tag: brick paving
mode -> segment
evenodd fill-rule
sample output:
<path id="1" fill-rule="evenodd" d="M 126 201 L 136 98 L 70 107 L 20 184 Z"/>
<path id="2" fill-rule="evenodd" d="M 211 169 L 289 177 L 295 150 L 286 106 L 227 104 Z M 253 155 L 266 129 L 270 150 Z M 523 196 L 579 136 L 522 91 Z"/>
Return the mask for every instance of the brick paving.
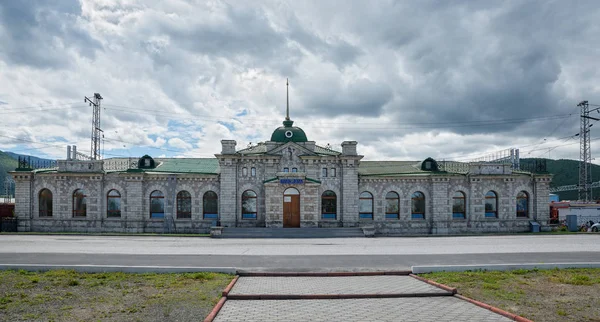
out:
<path id="1" fill-rule="evenodd" d="M 453 296 L 448 292 L 409 276 L 383 276 L 314 277 L 240 277 L 228 295 L 281 295 L 283 299 L 265 300 L 242 300 L 228 299 L 215 318 L 214 322 L 286 321 L 378 321 L 382 322 L 411 321 L 434 321 L 438 322 L 463 321 L 511 321 L 510 319 Z M 331 299 L 285 299 L 285 295 L 327 295 L 346 294 L 350 295 L 371 294 L 418 294 L 428 293 L 432 296 Z"/>
<path id="2" fill-rule="evenodd" d="M 338 294 L 413 294 L 417 293 L 440 294 L 449 294 L 449 292 L 420 281 L 409 276 L 393 276 L 360 276 L 338 277 L 240 277 L 230 293 L 232 295 L 259 295 L 266 294 L 289 295 L 298 295 L 321 294 L 331 295 Z"/>
<path id="3" fill-rule="evenodd" d="M 234 322 L 273 321 L 379 321 L 383 322 L 412 321 L 437 321 L 441 322 L 460 321 L 512 321 L 507 318 L 454 297 L 449 296 L 445 297 L 357 299 L 305 300 L 228 300 L 217 316 L 215 322 L 226 321 Z"/>

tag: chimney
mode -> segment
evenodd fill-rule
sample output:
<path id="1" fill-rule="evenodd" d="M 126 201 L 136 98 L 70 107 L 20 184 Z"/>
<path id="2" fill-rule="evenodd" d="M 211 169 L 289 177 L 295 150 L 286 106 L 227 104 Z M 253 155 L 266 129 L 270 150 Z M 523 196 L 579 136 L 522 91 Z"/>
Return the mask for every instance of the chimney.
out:
<path id="1" fill-rule="evenodd" d="M 71 160 L 71 147 L 69 144 L 67 147 L 67 156 L 66 160 L 69 161 Z"/>
<path id="2" fill-rule="evenodd" d="M 236 141 L 234 140 L 221 140 L 222 148 L 221 154 L 235 154 L 236 152 L 235 148 L 236 146 Z"/>
<path id="3" fill-rule="evenodd" d="M 355 156 L 357 155 L 357 149 L 356 151 L 357 142 L 355 141 L 345 141 L 341 143 L 342 147 L 342 155 Z"/>

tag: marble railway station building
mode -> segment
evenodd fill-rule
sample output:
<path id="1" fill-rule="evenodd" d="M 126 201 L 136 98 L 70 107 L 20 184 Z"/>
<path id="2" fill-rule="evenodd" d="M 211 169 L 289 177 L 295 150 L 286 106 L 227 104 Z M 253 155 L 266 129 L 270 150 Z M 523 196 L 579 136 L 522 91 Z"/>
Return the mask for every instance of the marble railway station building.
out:
<path id="1" fill-rule="evenodd" d="M 445 234 L 529 231 L 532 220 L 547 228 L 549 217 L 548 199 L 551 176 L 516 170 L 513 164 L 500 161 L 471 163 L 439 162 L 432 158 L 414 161 L 362 161 L 364 156 L 357 154 L 357 141 L 341 142 L 341 151 L 320 146 L 309 140 L 302 129 L 293 125 L 289 112 L 282 126 L 274 130 L 270 140 L 244 149 L 237 149 L 234 140 L 221 140 L 222 150 L 212 158 L 153 158 L 147 155 L 138 159 L 116 158 L 101 160 L 82 160 L 76 150 L 68 148 L 66 160 L 58 160 L 56 168 L 36 169 L 23 165 L 11 173 L 16 183 L 16 201 L 15 210 L 19 231 L 163 233 L 208 233 L 211 226 L 234 227 L 374 227 L 377 234 Z"/>

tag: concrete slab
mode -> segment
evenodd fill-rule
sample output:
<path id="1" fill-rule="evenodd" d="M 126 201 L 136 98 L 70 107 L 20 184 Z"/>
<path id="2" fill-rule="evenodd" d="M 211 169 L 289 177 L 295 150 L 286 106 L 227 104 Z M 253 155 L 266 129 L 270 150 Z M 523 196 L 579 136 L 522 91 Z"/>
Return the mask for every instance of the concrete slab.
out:
<path id="1" fill-rule="evenodd" d="M 409 276 L 358 276 L 336 277 L 240 277 L 235 285 L 229 294 L 230 296 L 241 295 L 328 295 L 353 294 L 428 294 L 432 296 L 439 295 L 451 295 L 451 293 L 421 281 Z"/>
<path id="2" fill-rule="evenodd" d="M 507 318 L 455 297 L 448 296 L 444 297 L 410 298 L 347 299 L 311 300 L 227 300 L 214 321 L 244 322 L 263 321 L 358 321 L 362 322 L 367 321 L 393 322 L 404 321 L 434 321 L 438 322 L 463 321 L 512 321 Z"/>

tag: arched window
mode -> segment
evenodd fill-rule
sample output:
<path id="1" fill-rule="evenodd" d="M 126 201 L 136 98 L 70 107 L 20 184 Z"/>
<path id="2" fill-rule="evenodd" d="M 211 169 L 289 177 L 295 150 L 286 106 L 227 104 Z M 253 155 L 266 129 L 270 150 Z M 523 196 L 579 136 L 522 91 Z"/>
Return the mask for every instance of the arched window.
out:
<path id="1" fill-rule="evenodd" d="M 156 190 L 151 193 L 150 198 L 150 218 L 164 218 L 164 195 L 160 190 Z"/>
<path id="2" fill-rule="evenodd" d="M 517 214 L 516 212 L 517 217 L 522 217 L 527 218 L 528 216 L 528 196 L 527 192 L 523 191 L 522 191 L 518 193 L 517 198 Z"/>
<path id="3" fill-rule="evenodd" d="M 212 191 L 208 191 L 204 194 L 203 199 L 203 218 L 206 219 L 217 219 L 218 217 L 218 197 L 216 193 Z"/>
<path id="4" fill-rule="evenodd" d="M 251 190 L 246 190 L 242 195 L 242 219 L 257 219 L 257 196 L 255 192 Z"/>
<path id="5" fill-rule="evenodd" d="M 396 192 L 392 191 L 391 191 L 386 194 L 386 219 L 399 219 L 399 208 L 400 203 L 399 196 Z"/>
<path id="6" fill-rule="evenodd" d="M 42 189 L 39 194 L 39 216 L 42 217 L 52 217 L 53 199 L 52 193 L 50 190 L 46 189 Z"/>
<path id="7" fill-rule="evenodd" d="M 248 172 L 247 167 L 243 167 L 242 170 L 242 176 L 247 176 Z"/>
<path id="8" fill-rule="evenodd" d="M 85 217 L 86 215 L 86 197 L 87 197 L 83 189 L 78 189 L 74 191 L 73 196 L 73 216 L 76 217 Z"/>
<path id="9" fill-rule="evenodd" d="M 178 193 L 177 196 L 176 200 L 177 204 L 177 218 L 180 219 L 190 219 L 191 217 L 192 209 L 191 194 L 187 191 L 183 190 Z"/>
<path id="10" fill-rule="evenodd" d="M 254 177 L 256 176 L 256 169 L 257 168 L 253 167 L 251 169 L 251 176 Z"/>
<path id="11" fill-rule="evenodd" d="M 453 219 L 465 219 L 466 217 L 466 200 L 465 195 L 462 191 L 459 191 L 455 192 L 453 197 L 452 214 Z"/>
<path id="12" fill-rule="evenodd" d="M 117 190 L 113 189 L 108 192 L 107 197 L 107 217 L 121 217 L 121 196 L 120 194 Z"/>
<path id="13" fill-rule="evenodd" d="M 371 193 L 367 192 L 362 192 L 359 197 L 359 219 L 373 219 L 373 197 Z"/>
<path id="14" fill-rule="evenodd" d="M 411 218 L 414 219 L 425 219 L 425 197 L 423 193 L 418 191 L 412 194 L 411 201 Z"/>
<path id="15" fill-rule="evenodd" d="M 333 191 L 329 190 L 322 193 L 322 219 L 336 219 L 337 213 L 337 200 L 336 195 Z"/>
<path id="16" fill-rule="evenodd" d="M 497 194 L 493 191 L 488 191 L 485 196 L 485 217 L 492 218 L 496 218 L 497 216 Z"/>

